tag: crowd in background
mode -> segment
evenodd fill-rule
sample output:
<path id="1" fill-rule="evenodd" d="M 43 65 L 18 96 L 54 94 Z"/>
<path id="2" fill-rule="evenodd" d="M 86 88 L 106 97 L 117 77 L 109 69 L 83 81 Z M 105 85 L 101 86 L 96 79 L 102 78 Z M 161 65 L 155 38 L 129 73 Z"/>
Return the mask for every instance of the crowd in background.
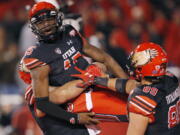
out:
<path id="1" fill-rule="evenodd" d="M 180 24 L 180 0 L 74 0 L 74 4 L 69 7 L 70 12 L 78 13 L 82 15 L 83 23 L 83 35 L 88 38 L 91 43 L 103 49 L 116 59 L 119 64 L 125 69 L 126 59 L 133 48 L 141 42 L 150 41 L 160 44 L 167 52 L 169 60 L 169 69 L 173 72 L 180 78 Z M 32 0 L 0 0 L 0 135 L 40 135 L 38 127 L 34 123 L 31 114 L 28 113 L 28 109 L 25 105 L 25 102 L 23 96 L 25 86 L 19 81 L 17 73 L 17 65 L 24 52 L 28 46 L 33 45 L 36 41 L 35 36 L 33 35 L 28 27 L 28 6 L 32 6 L 35 2 Z M 66 0 L 58 0 L 61 2 Z"/>

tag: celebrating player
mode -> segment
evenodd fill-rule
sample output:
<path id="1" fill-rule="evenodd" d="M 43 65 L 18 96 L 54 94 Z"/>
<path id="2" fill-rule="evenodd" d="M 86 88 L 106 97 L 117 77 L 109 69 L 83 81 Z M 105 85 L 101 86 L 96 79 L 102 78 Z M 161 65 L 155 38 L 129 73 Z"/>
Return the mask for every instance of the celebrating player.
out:
<path id="1" fill-rule="evenodd" d="M 27 96 L 29 92 L 35 96 L 35 103 L 31 104 L 30 109 L 41 128 L 45 134 L 50 135 L 64 134 L 69 135 L 81 135 L 79 134 L 87 135 L 89 134 L 87 130 L 84 126 L 78 124 L 96 124 L 99 122 L 93 118 L 94 113 L 78 113 L 78 114 L 67 112 L 64 110 L 62 105 L 58 105 L 53 103 L 49 101 L 50 97 L 49 96 L 49 85 L 54 86 L 62 86 L 58 89 L 67 89 L 71 90 L 71 88 L 76 87 L 80 80 L 74 81 L 75 79 L 70 75 L 78 73 L 74 67 L 78 67 L 84 69 L 88 66 L 88 62 L 83 58 L 83 54 L 89 56 L 97 61 L 103 62 L 113 73 L 119 77 L 126 77 L 126 75 L 115 61 L 109 55 L 102 51 L 88 44 L 88 43 L 72 26 L 68 25 L 62 26 L 62 14 L 56 10 L 56 9 L 52 4 L 45 2 L 40 2 L 35 4 L 30 11 L 29 18 L 30 26 L 32 30 L 36 35 L 39 41 L 37 44 L 29 48 L 26 52 L 21 62 L 21 71 L 30 72 L 31 79 L 30 83 L 32 84 L 33 93 L 30 91 L 31 87 L 28 88 Z M 73 92 L 69 95 L 64 95 L 67 97 L 61 97 L 68 99 L 75 97 L 85 89 L 79 88 L 79 91 L 75 91 L 75 95 L 72 94 Z"/>

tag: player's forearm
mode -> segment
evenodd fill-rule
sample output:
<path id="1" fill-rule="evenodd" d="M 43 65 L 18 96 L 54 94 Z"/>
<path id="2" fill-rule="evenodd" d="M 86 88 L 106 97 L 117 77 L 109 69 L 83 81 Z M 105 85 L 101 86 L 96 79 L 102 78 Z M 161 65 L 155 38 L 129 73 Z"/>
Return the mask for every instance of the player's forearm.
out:
<path id="1" fill-rule="evenodd" d="M 72 118 L 76 124 L 78 121 L 77 114 L 75 114 L 67 112 L 57 105 L 49 101 L 49 94 L 48 87 L 49 89 L 48 83 L 48 79 L 49 78 L 40 76 L 36 77 L 33 76 L 32 78 L 33 88 L 35 92 L 35 95 L 36 109 L 35 109 L 37 117 L 39 114 L 39 117 L 41 112 L 42 112 L 49 115 L 59 119 L 62 120 L 64 120 L 70 123 Z"/>
<path id="2" fill-rule="evenodd" d="M 94 81 L 94 84 L 103 86 L 107 87 L 111 90 L 119 93 L 127 93 L 126 89 L 126 85 L 128 80 L 127 79 L 113 78 L 108 78 L 96 77 Z"/>
<path id="3" fill-rule="evenodd" d="M 32 79 L 32 87 L 34 91 L 34 96 L 37 97 L 47 97 L 49 94 L 48 95 L 49 91 L 48 93 L 49 86 L 48 86 L 49 84 L 48 79 L 49 67 L 47 66 L 42 66 L 44 67 L 34 69 L 30 71 Z"/>
<path id="4" fill-rule="evenodd" d="M 119 65 L 111 56 L 107 55 L 105 58 L 104 63 L 107 67 L 109 70 L 110 68 L 110 72 L 111 70 L 115 76 L 116 74 L 116 77 L 123 78 L 123 79 L 127 79 L 128 77 L 126 73 L 124 71 Z"/>
<path id="5" fill-rule="evenodd" d="M 82 83 L 82 81 L 80 80 L 75 80 L 70 82 L 69 82 L 60 87 L 50 87 L 51 91 L 50 89 L 50 96 L 49 94 L 50 101 L 52 101 L 54 103 L 58 104 L 62 104 L 72 99 L 77 97 L 78 96 L 83 92 L 85 88 L 80 88 L 76 86 L 80 83 Z"/>
<path id="6" fill-rule="evenodd" d="M 42 98 L 35 98 L 36 104 L 37 109 L 38 109 L 47 114 L 61 120 L 64 120 L 73 124 L 77 123 L 78 121 L 78 115 L 74 113 L 67 112 L 63 109 L 57 105 L 51 102 L 50 102 L 48 97 L 44 97 Z"/>
<path id="7" fill-rule="evenodd" d="M 85 42 L 83 47 L 83 51 L 86 55 L 91 57 L 92 58 L 96 61 L 103 63 L 107 66 L 107 68 L 111 70 L 114 74 L 115 75 L 118 77 L 123 78 L 127 78 L 127 75 L 126 74 L 116 61 L 108 54 L 104 51 L 91 45 L 86 42 Z"/>
<path id="8" fill-rule="evenodd" d="M 34 110 L 37 111 L 36 114 L 37 116 L 39 112 L 40 111 L 44 112 L 44 113 L 59 119 L 62 120 L 64 120 L 68 122 L 72 122 L 71 121 L 72 118 L 76 124 L 78 121 L 77 114 L 75 114 L 67 112 L 60 107 L 54 103 L 53 104 L 50 100 L 49 102 L 49 96 L 50 95 L 46 94 L 48 96 L 43 95 L 43 97 L 41 94 L 37 95 L 37 94 L 35 95 L 36 107 L 38 109 Z M 41 82 L 40 80 L 38 86 L 41 86 L 41 90 L 45 92 L 46 93 L 45 89 L 47 84 L 46 84 L 42 82 L 46 82 L 42 80 Z M 38 91 L 38 87 L 34 87 L 35 91 Z M 36 86 L 36 85 L 37 84 L 33 85 Z M 36 110 L 39 109 L 39 111 Z"/>

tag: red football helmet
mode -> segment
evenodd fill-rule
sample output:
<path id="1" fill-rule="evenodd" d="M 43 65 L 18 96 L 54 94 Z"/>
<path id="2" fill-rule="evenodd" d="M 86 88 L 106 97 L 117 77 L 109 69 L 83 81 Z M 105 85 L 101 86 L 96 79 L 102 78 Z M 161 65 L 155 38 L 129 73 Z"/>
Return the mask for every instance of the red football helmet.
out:
<path id="1" fill-rule="evenodd" d="M 46 2 L 40 2 L 36 4 L 35 4 L 31 9 L 29 13 L 29 18 L 30 26 L 33 32 L 42 40 L 46 40 L 53 39 L 56 34 L 58 27 L 62 25 L 62 13 L 57 11 L 56 7 L 50 3 Z M 47 21 L 50 20 L 55 20 L 55 23 L 44 26 L 41 25 L 41 28 L 38 27 L 38 24 L 42 23 L 43 21 Z"/>
<path id="2" fill-rule="evenodd" d="M 141 80 L 142 78 L 149 77 L 157 78 L 161 76 L 165 75 L 166 71 L 166 66 L 168 61 L 166 52 L 160 47 L 160 45 L 150 42 L 145 43 L 139 44 L 131 54 L 130 57 L 130 62 L 133 69 L 133 71 L 134 75 L 137 80 Z"/>
<path id="3" fill-rule="evenodd" d="M 52 10 L 56 11 L 56 7 L 50 3 L 46 2 L 40 2 L 36 4 L 35 4 L 31 9 L 29 13 L 29 17 L 30 19 L 36 15 L 40 12 L 44 10 L 44 11 L 47 10 Z"/>

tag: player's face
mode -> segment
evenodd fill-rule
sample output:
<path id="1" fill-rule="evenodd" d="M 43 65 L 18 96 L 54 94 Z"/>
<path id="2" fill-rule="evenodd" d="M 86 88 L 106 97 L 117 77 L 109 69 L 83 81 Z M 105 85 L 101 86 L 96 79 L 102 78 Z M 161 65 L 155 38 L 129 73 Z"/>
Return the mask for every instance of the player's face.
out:
<path id="1" fill-rule="evenodd" d="M 55 18 L 51 17 L 53 18 L 46 18 L 42 20 L 37 22 L 34 24 L 36 28 L 36 30 L 37 28 L 39 32 L 42 36 L 43 35 L 47 36 L 52 34 L 56 32 L 56 22 Z"/>

